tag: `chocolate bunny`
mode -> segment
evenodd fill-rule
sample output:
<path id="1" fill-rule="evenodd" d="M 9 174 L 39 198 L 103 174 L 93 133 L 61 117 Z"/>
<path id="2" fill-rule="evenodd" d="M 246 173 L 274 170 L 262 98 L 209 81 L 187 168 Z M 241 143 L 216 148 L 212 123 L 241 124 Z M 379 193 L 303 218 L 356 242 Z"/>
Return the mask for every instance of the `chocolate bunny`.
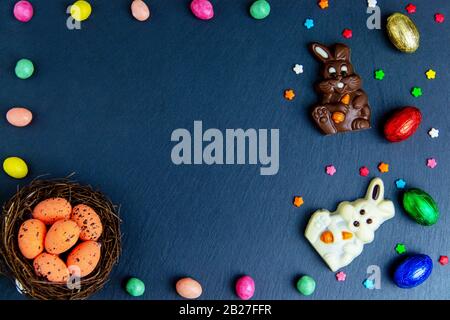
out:
<path id="1" fill-rule="evenodd" d="M 316 123 L 325 134 L 334 134 L 338 132 L 350 131 L 370 128 L 370 108 L 367 95 L 361 88 L 362 82 L 361 78 L 355 73 L 350 60 L 350 48 L 343 44 L 335 44 L 333 50 L 319 43 L 312 43 L 311 48 L 313 53 L 323 64 L 322 75 L 325 79 L 318 83 L 316 89 L 321 95 L 321 102 L 313 108 L 312 115 Z"/>

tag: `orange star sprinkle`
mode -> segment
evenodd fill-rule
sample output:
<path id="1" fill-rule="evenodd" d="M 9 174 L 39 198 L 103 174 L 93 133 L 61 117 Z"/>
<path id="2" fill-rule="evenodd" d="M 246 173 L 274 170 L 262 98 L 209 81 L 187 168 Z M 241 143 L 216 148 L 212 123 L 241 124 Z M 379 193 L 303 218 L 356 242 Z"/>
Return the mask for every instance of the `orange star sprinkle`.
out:
<path id="1" fill-rule="evenodd" d="M 288 89 L 284 91 L 284 97 L 288 100 L 293 100 L 295 97 L 295 93 L 293 89 Z"/>
<path id="2" fill-rule="evenodd" d="M 318 4 L 321 9 L 325 9 L 328 8 L 329 5 L 328 0 L 320 0 L 318 3 Z"/>
<path id="3" fill-rule="evenodd" d="M 299 196 L 296 196 L 295 195 L 294 200 L 293 202 L 294 206 L 299 207 L 304 204 L 304 202 L 303 198 Z"/>
<path id="4" fill-rule="evenodd" d="M 385 173 L 389 172 L 389 164 L 382 162 L 378 165 L 378 168 L 381 173 Z"/>

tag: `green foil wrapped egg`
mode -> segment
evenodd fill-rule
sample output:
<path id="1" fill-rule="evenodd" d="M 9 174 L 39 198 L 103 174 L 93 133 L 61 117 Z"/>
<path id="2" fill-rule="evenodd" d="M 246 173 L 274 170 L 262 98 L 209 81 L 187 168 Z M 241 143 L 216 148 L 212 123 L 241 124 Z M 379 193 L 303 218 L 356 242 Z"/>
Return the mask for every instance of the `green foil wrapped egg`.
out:
<path id="1" fill-rule="evenodd" d="M 403 52 L 409 53 L 413 53 L 418 49 L 420 42 L 420 35 L 418 30 L 416 26 L 411 19 L 407 16 L 403 14 L 399 13 L 394 13 L 388 17 L 386 27 L 388 35 L 390 40 L 397 49 Z"/>
<path id="2" fill-rule="evenodd" d="M 405 210 L 409 215 L 412 218 L 418 223 L 422 225 L 429 226 L 433 225 L 438 221 L 439 217 L 439 211 L 436 203 L 432 197 L 427 193 L 420 189 L 414 188 L 406 191 L 403 196 L 403 206 Z"/>

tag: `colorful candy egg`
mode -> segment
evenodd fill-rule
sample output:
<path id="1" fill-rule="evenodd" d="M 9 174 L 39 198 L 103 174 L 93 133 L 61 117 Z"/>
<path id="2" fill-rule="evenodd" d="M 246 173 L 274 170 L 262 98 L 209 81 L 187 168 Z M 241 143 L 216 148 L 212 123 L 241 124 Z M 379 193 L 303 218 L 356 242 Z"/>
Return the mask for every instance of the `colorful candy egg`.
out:
<path id="1" fill-rule="evenodd" d="M 71 219 L 77 223 L 81 230 L 80 237 L 81 240 L 90 240 L 97 241 L 102 234 L 103 228 L 100 217 L 98 215 L 92 208 L 83 204 L 73 207 Z"/>
<path id="2" fill-rule="evenodd" d="M 303 295 L 308 296 L 314 293 L 316 287 L 316 283 L 314 279 L 312 277 L 305 275 L 306 276 L 302 276 L 298 281 L 296 286 L 298 291 Z"/>
<path id="3" fill-rule="evenodd" d="M 24 58 L 21 59 L 16 62 L 15 72 L 16 76 L 21 79 L 27 79 L 31 77 L 33 75 L 34 71 L 34 65 L 32 61 L 28 59 Z"/>
<path id="4" fill-rule="evenodd" d="M 142 296 L 145 292 L 145 285 L 143 281 L 137 278 L 135 278 L 133 277 L 128 280 L 126 284 L 126 289 L 127 293 L 134 297 Z"/>
<path id="5" fill-rule="evenodd" d="M 33 264 L 36 275 L 46 278 L 49 282 L 62 283 L 67 282 L 69 278 L 69 272 L 66 266 L 62 260 L 56 255 L 51 254 L 43 252 L 34 259 Z"/>
<path id="6" fill-rule="evenodd" d="M 46 227 L 44 223 L 39 220 L 35 219 L 30 219 L 23 222 L 19 230 L 18 237 L 18 242 L 19 248 L 24 257 L 28 259 L 33 259 L 44 251 L 44 241 L 46 234 Z"/>
<path id="7" fill-rule="evenodd" d="M 22 0 L 16 3 L 14 7 L 13 12 L 14 15 L 17 20 L 22 22 L 26 22 L 30 21 L 33 16 L 34 12 L 32 4 L 28 1 Z"/>
<path id="8" fill-rule="evenodd" d="M 419 32 L 416 26 L 411 19 L 407 16 L 403 14 L 399 13 L 395 13 L 388 17 L 386 27 L 389 38 L 393 45 L 399 50 L 403 52 L 410 53 L 415 52 L 418 48 L 420 44 L 420 37 Z"/>
<path id="9" fill-rule="evenodd" d="M 435 201 L 429 194 L 422 190 L 417 188 L 413 188 L 406 191 L 403 195 L 403 199 L 402 203 L 405 210 L 409 215 L 412 218 L 418 223 L 425 226 L 430 226 L 434 224 L 438 221 L 439 217 L 439 210 L 437 205 Z"/>
<path id="10" fill-rule="evenodd" d="M 16 108 L 12 108 L 7 112 L 6 117 L 7 121 L 12 125 L 18 127 L 24 127 L 28 125 L 32 120 L 33 116 L 31 111 L 25 108 L 19 107 L 14 107 Z"/>
<path id="11" fill-rule="evenodd" d="M 150 16 L 150 11 L 147 5 L 144 1 L 140 0 L 133 0 L 133 1 L 131 5 L 131 11 L 134 18 L 139 21 L 146 21 Z"/>
<path id="12" fill-rule="evenodd" d="M 195 299 L 201 296 L 202 292 L 202 288 L 199 282 L 191 278 L 187 277 L 181 279 L 177 281 L 176 286 L 176 290 L 179 295 L 184 298 L 189 299 Z"/>
<path id="13" fill-rule="evenodd" d="M 208 20 L 213 18 L 214 14 L 213 6 L 211 2 L 207 0 L 193 0 L 190 5 L 190 8 L 193 14 L 199 19 L 204 20 Z"/>
<path id="14" fill-rule="evenodd" d="M 92 273 L 95 269 L 100 261 L 101 247 L 99 243 L 94 241 L 85 241 L 76 246 L 69 254 L 67 260 L 67 265 L 71 271 L 76 270 L 75 267 L 79 270 L 80 277 L 84 277 Z"/>
<path id="15" fill-rule="evenodd" d="M 91 6 L 88 2 L 83 0 L 79 0 L 74 3 L 70 8 L 70 13 L 73 19 L 80 22 L 85 20 L 88 19 L 91 14 L 92 10 Z"/>
<path id="16" fill-rule="evenodd" d="M 22 159 L 18 157 L 9 157 L 4 160 L 3 164 L 3 168 L 6 173 L 10 176 L 17 179 L 21 179 L 27 176 L 28 172 L 28 167 L 25 161 Z"/>
<path id="17" fill-rule="evenodd" d="M 432 259 L 428 256 L 423 254 L 417 254 L 412 256 L 408 257 L 397 266 L 394 272 L 393 280 L 398 287 L 407 289 L 415 287 L 421 284 L 428 279 L 432 271 L 433 267 Z"/>
<path id="18" fill-rule="evenodd" d="M 415 107 L 405 107 L 396 111 L 386 122 L 384 128 L 384 134 L 387 140 L 394 142 L 399 142 L 407 139 L 415 133 L 420 124 L 422 119 L 422 115 L 419 109 Z"/>
<path id="19" fill-rule="evenodd" d="M 70 219 L 72 208 L 71 204 L 67 200 L 63 198 L 50 198 L 38 203 L 32 212 L 32 216 L 48 225 L 52 224 L 59 220 Z"/>
<path id="20" fill-rule="evenodd" d="M 80 229 L 75 221 L 69 220 L 58 220 L 51 226 L 47 233 L 45 240 L 45 248 L 48 253 L 55 254 L 59 254 L 64 252 L 70 249 L 79 239 Z"/>
<path id="21" fill-rule="evenodd" d="M 241 277 L 237 280 L 235 290 L 236 288 L 236 293 L 240 299 L 244 300 L 248 300 L 252 298 L 254 294 L 255 290 L 255 283 L 252 277 L 251 277 L 247 275 Z"/>
<path id="22" fill-rule="evenodd" d="M 250 7 L 250 14 L 253 18 L 258 20 L 266 18 L 270 13 L 271 8 L 269 3 L 265 0 L 256 0 Z"/>

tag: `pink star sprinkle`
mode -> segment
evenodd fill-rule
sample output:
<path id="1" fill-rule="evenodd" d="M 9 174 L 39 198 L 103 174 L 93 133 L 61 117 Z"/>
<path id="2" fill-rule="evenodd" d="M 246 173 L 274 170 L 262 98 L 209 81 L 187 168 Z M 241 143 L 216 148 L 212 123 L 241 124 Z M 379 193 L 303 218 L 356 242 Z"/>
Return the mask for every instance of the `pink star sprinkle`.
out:
<path id="1" fill-rule="evenodd" d="M 332 165 L 329 165 L 327 166 L 326 167 L 326 174 L 331 175 L 329 176 L 333 176 L 336 172 L 336 168 Z"/>
<path id="2" fill-rule="evenodd" d="M 342 282 L 346 280 L 346 274 L 342 271 L 341 271 L 337 273 L 336 276 L 337 281 Z"/>
<path id="3" fill-rule="evenodd" d="M 447 265 L 449 261 L 449 260 L 448 256 L 440 256 L 439 259 L 439 263 L 444 266 L 445 265 Z"/>
<path id="4" fill-rule="evenodd" d="M 435 22 L 438 23 L 443 23 L 445 19 L 445 18 L 444 14 L 440 13 L 436 13 L 434 17 L 435 17 Z"/>
<path id="5" fill-rule="evenodd" d="M 350 29 L 344 29 L 342 33 L 342 36 L 347 39 L 353 38 L 352 37 L 352 30 Z"/>
<path id="6" fill-rule="evenodd" d="M 427 166 L 432 169 L 433 169 L 437 166 L 437 162 L 435 158 L 431 158 L 427 159 Z"/>
<path id="7" fill-rule="evenodd" d="M 370 171 L 369 170 L 366 166 L 364 166 L 360 168 L 359 171 L 360 176 L 366 177 L 368 176 Z"/>
<path id="8" fill-rule="evenodd" d="M 411 4 L 409 4 L 405 7 L 406 11 L 410 14 L 412 14 L 416 12 L 416 6 L 410 3 Z"/>

